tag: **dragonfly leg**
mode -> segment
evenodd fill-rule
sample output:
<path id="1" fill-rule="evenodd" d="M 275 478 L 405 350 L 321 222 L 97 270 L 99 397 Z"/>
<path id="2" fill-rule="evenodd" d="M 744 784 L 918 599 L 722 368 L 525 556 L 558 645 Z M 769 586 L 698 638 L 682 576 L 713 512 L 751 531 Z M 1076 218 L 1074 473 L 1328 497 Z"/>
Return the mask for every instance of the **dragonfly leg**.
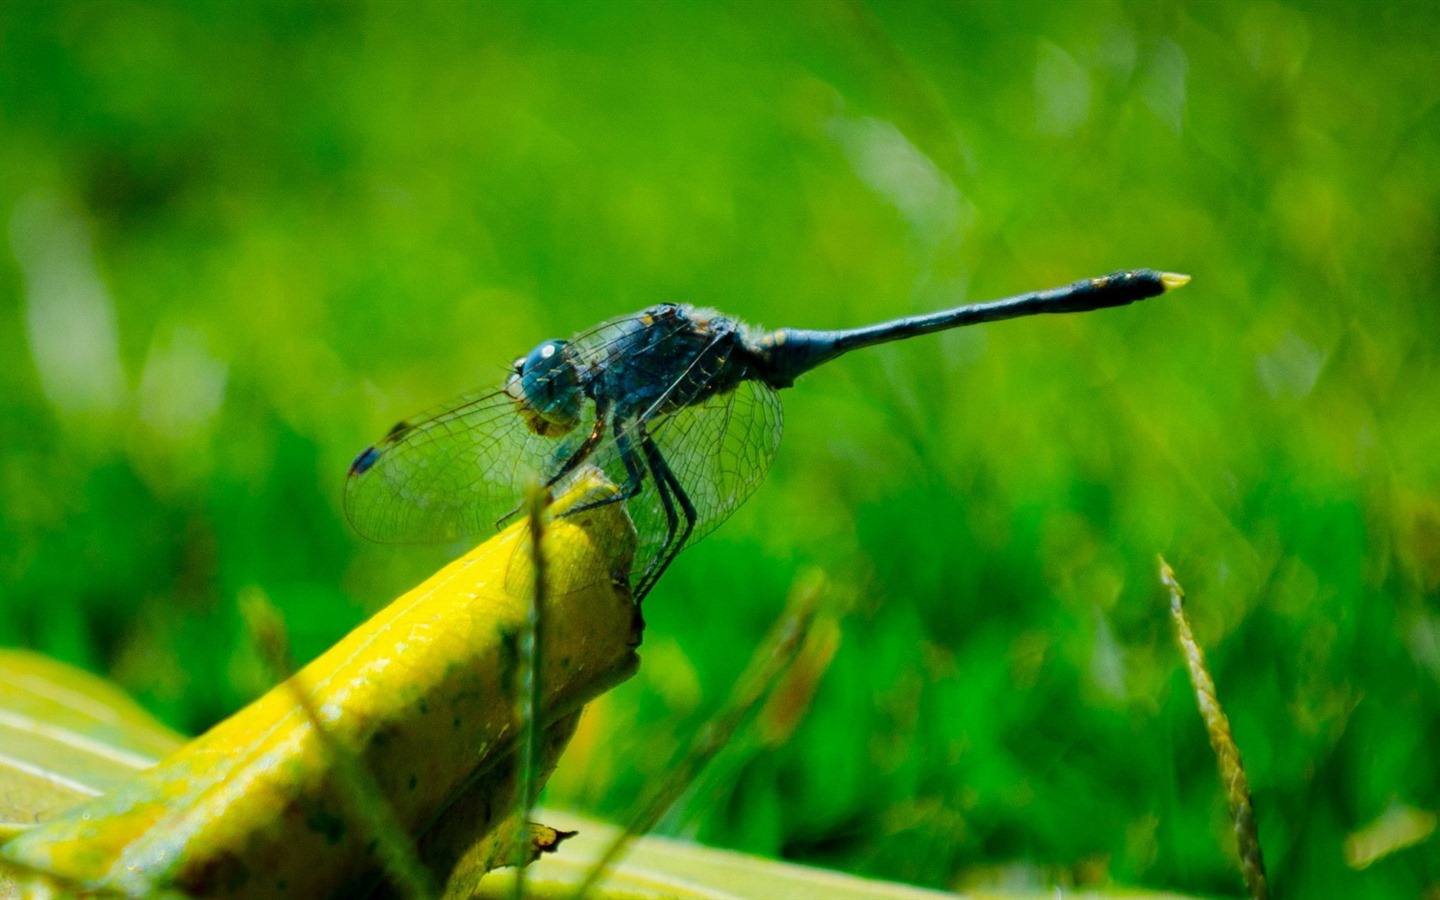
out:
<path id="1" fill-rule="evenodd" d="M 589 457 L 599 443 L 603 435 L 606 417 L 603 410 L 599 410 L 595 424 L 591 432 L 571 456 L 564 462 L 555 475 L 548 480 L 544 486 L 548 489 L 552 488 L 566 476 L 575 470 L 583 461 Z"/>
<path id="2" fill-rule="evenodd" d="M 655 482 L 667 519 L 667 535 L 659 555 L 647 568 L 636 591 L 637 598 L 643 599 L 686 543 L 693 532 L 698 516 L 695 508 L 677 477 L 671 469 L 651 437 L 642 429 L 640 438 L 641 446 Z M 677 502 L 684 517 L 684 529 L 680 529 L 674 506 Z"/>
<path id="3" fill-rule="evenodd" d="M 568 510 L 564 515 L 569 516 L 616 502 L 628 501 L 638 495 L 643 487 L 644 469 L 636 453 L 629 435 L 625 428 L 624 423 L 617 421 L 614 426 L 616 450 L 626 469 L 627 481 L 616 494 L 586 503 Z"/>
<path id="4" fill-rule="evenodd" d="M 671 495 L 671 483 L 662 473 L 669 469 L 656 469 L 654 463 L 658 456 L 648 435 L 642 435 L 641 445 L 650 465 L 656 489 L 666 520 L 666 533 L 657 555 L 647 566 L 635 588 L 636 599 L 643 599 L 655 583 L 668 561 L 677 551 L 675 539 L 679 521 Z"/>
<path id="5" fill-rule="evenodd" d="M 567 458 L 554 475 L 545 482 L 544 486 L 547 491 L 552 489 L 591 455 L 603 436 L 605 424 L 605 413 L 601 409 L 597 414 L 596 423 L 583 443 Z M 495 522 L 495 529 L 499 530 L 518 515 L 524 505 L 518 505 Z M 569 511 L 565 515 L 613 502 L 621 498 L 611 497 L 585 506 L 579 509 Z"/>

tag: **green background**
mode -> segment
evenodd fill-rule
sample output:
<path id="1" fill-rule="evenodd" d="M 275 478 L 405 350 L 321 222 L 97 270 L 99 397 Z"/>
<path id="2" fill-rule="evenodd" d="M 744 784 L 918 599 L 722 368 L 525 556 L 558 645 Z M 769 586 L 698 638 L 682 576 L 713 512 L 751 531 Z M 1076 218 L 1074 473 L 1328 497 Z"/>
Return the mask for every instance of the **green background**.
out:
<path id="1" fill-rule="evenodd" d="M 1346 864 L 1345 839 L 1375 822 L 1427 821 L 1440 796 L 1440 63 L 1436 7 L 1423 3 L 350 3 L 52 4 L 0 4 L 0 541 L 0 643 L 29 645 L 113 676 L 178 728 L 201 730 L 265 687 L 236 610 L 237 596 L 258 588 L 285 611 L 300 655 L 310 657 L 445 558 L 447 548 L 380 548 L 350 534 L 338 503 L 347 462 L 398 418 L 485 382 L 539 341 L 663 299 L 708 304 L 756 324 L 843 327 L 1147 265 L 1194 275 L 1184 292 L 1121 310 L 996 324 L 873 350 L 832 364 L 785 393 L 786 437 L 766 485 L 726 526 L 682 557 L 647 601 L 643 672 L 601 705 L 549 799 L 620 816 L 668 749 L 718 704 L 802 573 L 819 569 L 848 611 L 841 645 L 805 722 L 780 746 L 740 742 L 665 828 L 731 846 L 932 885 L 1124 883 L 1232 895 L 1239 890 L 1224 802 L 1155 578 L 1157 552 L 1175 564 L 1248 765 L 1273 883 L 1286 896 L 1410 897 L 1440 890 L 1440 838 L 1399 846 L 1363 870 Z"/>

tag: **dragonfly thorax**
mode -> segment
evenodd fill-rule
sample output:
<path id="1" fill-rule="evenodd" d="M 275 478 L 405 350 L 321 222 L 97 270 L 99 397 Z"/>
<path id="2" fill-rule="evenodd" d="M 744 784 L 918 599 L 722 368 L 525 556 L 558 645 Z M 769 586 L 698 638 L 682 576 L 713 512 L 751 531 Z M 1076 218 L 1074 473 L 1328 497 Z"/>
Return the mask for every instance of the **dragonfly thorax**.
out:
<path id="1" fill-rule="evenodd" d="M 506 382 L 506 392 L 515 403 L 518 411 L 530 430 L 542 436 L 560 435 L 569 432 L 579 423 L 584 396 L 576 369 L 565 349 L 568 342 L 561 340 L 549 340 L 540 344 L 526 356 L 515 361 L 513 373 Z"/>
<path id="2" fill-rule="evenodd" d="M 676 304 L 663 304 L 651 307 L 617 325 L 590 372 L 589 391 L 606 402 L 618 420 L 649 419 L 674 413 L 734 389 L 748 375 L 747 354 L 735 322 L 711 310 Z"/>

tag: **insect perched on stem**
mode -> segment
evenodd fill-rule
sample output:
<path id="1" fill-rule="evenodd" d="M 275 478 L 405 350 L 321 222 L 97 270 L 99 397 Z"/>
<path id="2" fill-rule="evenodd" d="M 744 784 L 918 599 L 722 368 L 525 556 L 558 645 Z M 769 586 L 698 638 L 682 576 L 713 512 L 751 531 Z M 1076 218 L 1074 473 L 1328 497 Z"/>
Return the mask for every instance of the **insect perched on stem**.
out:
<path id="1" fill-rule="evenodd" d="M 1081 281 L 1063 287 L 847 330 L 757 330 L 711 310 L 667 303 L 602 323 L 567 340 L 546 340 L 515 363 L 507 382 L 396 425 L 382 440 L 360 453 L 350 467 L 345 496 L 347 515 L 359 533 L 382 542 L 444 541 L 488 532 L 520 514 L 527 485 L 537 479 L 549 490 L 562 490 L 584 463 L 600 467 L 621 489 L 609 502 L 624 502 L 641 539 L 632 574 L 634 597 L 643 599 L 681 549 L 710 532 L 752 494 L 767 472 L 779 442 L 783 422 L 776 390 L 791 386 L 800 375 L 853 349 L 973 324 L 1040 313 L 1079 312 L 1129 304 L 1186 284 L 1189 276 L 1140 269 Z"/>

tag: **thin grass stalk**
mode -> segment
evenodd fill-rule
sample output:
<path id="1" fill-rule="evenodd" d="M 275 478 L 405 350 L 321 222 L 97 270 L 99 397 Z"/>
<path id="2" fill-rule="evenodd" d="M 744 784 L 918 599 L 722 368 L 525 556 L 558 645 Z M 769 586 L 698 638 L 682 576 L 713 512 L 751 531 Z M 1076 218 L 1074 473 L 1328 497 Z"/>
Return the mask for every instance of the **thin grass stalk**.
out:
<path id="1" fill-rule="evenodd" d="M 527 493 L 527 520 L 531 548 L 533 581 L 528 612 L 517 655 L 519 689 L 516 709 L 521 735 L 515 795 L 514 843 L 512 857 L 515 873 L 512 889 L 513 900 L 523 900 L 525 893 L 526 869 L 531 859 L 531 847 L 527 827 L 531 814 L 540 753 L 539 731 L 541 696 L 540 674 L 542 670 L 541 641 L 542 611 L 547 589 L 547 566 L 543 545 L 546 492 L 536 484 Z"/>
<path id="2" fill-rule="evenodd" d="M 1236 838 L 1241 871 L 1251 900 L 1268 900 L 1268 883 L 1254 813 L 1252 797 L 1238 747 L 1235 742 L 1228 719 L 1220 703 L 1215 686 L 1184 610 L 1184 591 L 1169 564 L 1160 558 L 1160 579 L 1169 592 L 1171 615 L 1176 627 L 1177 641 L 1185 658 L 1196 700 L 1217 760 Z"/>
<path id="3" fill-rule="evenodd" d="M 649 832 L 694 781 L 699 772 L 731 741 L 736 733 L 750 718 L 799 655 L 817 615 L 823 583 L 815 578 L 796 591 L 788 608 L 753 654 L 724 706 L 699 729 L 689 745 L 666 770 L 668 774 L 641 803 L 625 827 L 618 833 L 591 867 L 573 895 L 574 900 L 582 900 L 595 888 L 607 869 L 619 859 L 634 838 Z"/>

